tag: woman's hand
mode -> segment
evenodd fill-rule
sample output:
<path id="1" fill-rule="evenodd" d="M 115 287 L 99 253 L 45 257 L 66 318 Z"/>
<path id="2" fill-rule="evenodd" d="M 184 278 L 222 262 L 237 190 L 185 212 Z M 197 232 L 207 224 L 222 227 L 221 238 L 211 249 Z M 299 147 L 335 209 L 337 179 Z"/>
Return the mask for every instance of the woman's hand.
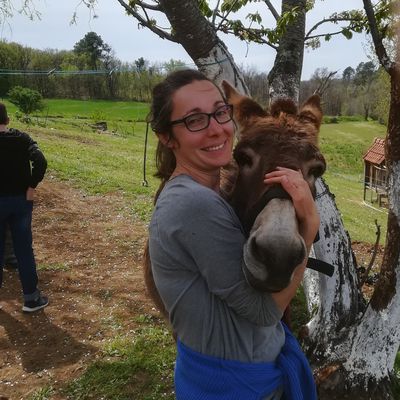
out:
<path id="1" fill-rule="evenodd" d="M 26 200 L 31 201 L 35 200 L 34 199 L 34 197 L 35 189 L 31 187 L 28 187 L 27 191 L 26 192 Z"/>
<path id="2" fill-rule="evenodd" d="M 291 196 L 299 224 L 299 230 L 306 244 L 309 250 L 319 229 L 320 221 L 319 215 L 311 192 L 308 184 L 304 179 L 301 171 L 297 171 L 292 169 L 281 167 L 277 167 L 277 169 L 265 175 L 264 183 L 268 185 L 273 184 L 280 184 L 287 193 Z"/>

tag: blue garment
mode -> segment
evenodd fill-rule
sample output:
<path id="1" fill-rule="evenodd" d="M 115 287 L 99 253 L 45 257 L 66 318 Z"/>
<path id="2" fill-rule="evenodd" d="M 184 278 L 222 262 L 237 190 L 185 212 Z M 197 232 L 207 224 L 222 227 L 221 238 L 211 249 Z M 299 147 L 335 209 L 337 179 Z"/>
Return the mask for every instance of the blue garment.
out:
<path id="1" fill-rule="evenodd" d="M 317 400 L 315 384 L 309 364 L 297 341 L 285 325 L 286 341 L 276 362 L 260 363 L 245 363 L 237 361 L 225 360 L 201 354 L 192 350 L 179 341 L 177 347 L 177 357 L 175 371 L 175 387 L 177 400 L 261 400 L 281 386 L 283 386 L 285 400 Z"/>
<path id="2" fill-rule="evenodd" d="M 32 234 L 31 227 L 33 202 L 26 200 L 26 195 L 20 195 L 16 196 L 0 196 L 0 288 L 2 281 L 2 270 L 4 251 L 5 234 L 6 224 L 10 227 L 14 248 L 15 254 L 17 258 L 19 268 L 18 269 L 22 286 L 25 301 L 29 301 L 36 300 L 40 294 L 37 288 L 38 280 L 35 261 L 32 246 Z"/>

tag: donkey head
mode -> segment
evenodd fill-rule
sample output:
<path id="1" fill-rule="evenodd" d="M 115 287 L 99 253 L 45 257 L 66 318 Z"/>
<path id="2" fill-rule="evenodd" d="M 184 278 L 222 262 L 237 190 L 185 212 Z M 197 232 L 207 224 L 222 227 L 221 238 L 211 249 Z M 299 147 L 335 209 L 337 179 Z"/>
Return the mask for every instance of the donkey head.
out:
<path id="1" fill-rule="evenodd" d="M 257 289 L 265 291 L 279 291 L 286 287 L 290 282 L 293 271 L 306 257 L 306 247 L 303 239 L 299 233 L 295 211 L 289 195 L 278 185 L 267 187 L 263 182 L 264 175 L 279 166 L 300 170 L 315 196 L 315 180 L 324 173 L 326 166 L 325 161 L 317 146 L 322 115 L 319 96 L 311 96 L 300 109 L 290 100 L 280 100 L 273 103 L 268 113 L 253 100 L 239 93 L 224 80 L 223 86 L 228 102 L 234 105 L 234 117 L 239 129 L 239 140 L 234 150 L 234 157 L 236 164 L 234 179 L 228 178 L 233 184 L 229 191 L 228 198 L 240 219 L 249 238 L 244 249 L 244 272 L 249 283 Z"/>

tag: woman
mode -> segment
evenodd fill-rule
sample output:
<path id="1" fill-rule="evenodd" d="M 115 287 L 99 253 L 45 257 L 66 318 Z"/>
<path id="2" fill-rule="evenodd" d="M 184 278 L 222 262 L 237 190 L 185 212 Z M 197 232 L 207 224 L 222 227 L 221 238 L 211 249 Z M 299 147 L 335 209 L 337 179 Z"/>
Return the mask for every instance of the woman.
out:
<path id="1" fill-rule="evenodd" d="M 156 199 L 156 205 L 149 228 L 149 250 L 155 284 L 169 314 L 172 327 L 177 336 L 178 351 L 175 372 L 176 396 L 178 400 L 203 399 L 300 399 L 311 400 L 316 398 L 314 382 L 307 362 L 294 338 L 280 322 L 284 310 L 294 295 L 303 275 L 306 261 L 296 268 L 292 281 L 286 289 L 274 294 L 258 292 L 246 283 L 242 271 L 244 236 L 241 225 L 232 208 L 220 195 L 220 169 L 230 162 L 234 138 L 234 124 L 232 120 L 232 108 L 225 100 L 219 88 L 198 71 L 180 70 L 171 74 L 153 89 L 152 127 L 159 139 L 157 151 L 157 174 L 162 180 Z M 305 242 L 310 247 L 318 230 L 319 218 L 308 186 L 299 172 L 283 168 L 265 175 L 265 184 L 280 183 L 292 197 Z"/>

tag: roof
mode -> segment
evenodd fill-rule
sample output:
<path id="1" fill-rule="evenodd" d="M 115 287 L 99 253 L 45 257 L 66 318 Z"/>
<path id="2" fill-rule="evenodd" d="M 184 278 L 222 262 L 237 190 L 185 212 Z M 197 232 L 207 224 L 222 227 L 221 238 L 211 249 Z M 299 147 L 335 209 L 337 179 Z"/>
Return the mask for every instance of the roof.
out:
<path id="1" fill-rule="evenodd" d="M 385 139 L 381 138 L 376 138 L 375 137 L 374 142 L 370 148 L 367 151 L 363 157 L 364 161 L 372 163 L 378 165 L 380 165 L 385 162 Z"/>

